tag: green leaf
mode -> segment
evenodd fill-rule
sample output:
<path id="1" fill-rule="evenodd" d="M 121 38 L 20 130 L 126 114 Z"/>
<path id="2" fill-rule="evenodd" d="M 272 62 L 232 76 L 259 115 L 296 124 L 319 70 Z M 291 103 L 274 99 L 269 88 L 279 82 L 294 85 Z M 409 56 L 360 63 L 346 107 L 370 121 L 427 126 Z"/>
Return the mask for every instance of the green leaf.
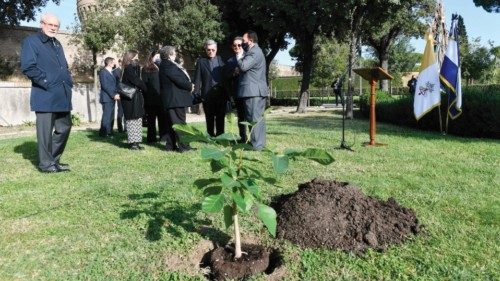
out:
<path id="1" fill-rule="evenodd" d="M 213 195 L 219 195 L 221 193 L 222 189 L 222 187 L 220 186 L 210 186 L 212 187 L 207 187 L 203 192 L 204 196 L 207 197 Z"/>
<path id="2" fill-rule="evenodd" d="M 302 151 L 297 149 L 290 148 L 286 148 L 288 149 L 285 149 L 284 154 L 290 157 L 290 158 L 294 158 L 300 156 L 302 153 Z"/>
<path id="3" fill-rule="evenodd" d="M 196 142 L 194 141 L 209 143 L 212 141 L 205 135 L 206 134 L 195 127 L 191 125 L 183 124 L 173 124 L 173 129 L 178 132 L 180 132 L 180 136 L 181 142 L 185 143 Z"/>
<path id="4" fill-rule="evenodd" d="M 237 181 L 233 179 L 234 178 L 226 173 L 223 173 L 220 178 L 221 181 L 223 186 L 227 188 L 239 187 L 240 185 Z"/>
<path id="5" fill-rule="evenodd" d="M 253 146 L 251 144 L 243 143 L 239 143 L 237 144 L 236 144 L 232 146 L 233 150 L 234 151 L 240 149 L 244 150 L 245 151 L 251 151 L 253 150 Z"/>
<path id="6" fill-rule="evenodd" d="M 323 165 L 328 165 L 334 162 L 334 158 L 325 150 L 323 149 L 309 148 L 307 149 L 301 153 L 301 156 L 309 159 L 319 163 Z"/>
<path id="7" fill-rule="evenodd" d="M 215 149 L 208 147 L 202 147 L 201 150 L 201 156 L 203 160 L 220 160 L 224 158 L 226 153 L 226 151 L 217 149 Z"/>
<path id="8" fill-rule="evenodd" d="M 224 208 L 224 221 L 226 229 L 227 229 L 234 223 L 233 218 L 233 209 L 231 206 L 227 205 L 225 205 Z"/>
<path id="9" fill-rule="evenodd" d="M 194 185 L 200 189 L 208 186 L 215 183 L 220 182 L 220 179 L 218 178 L 210 178 L 206 179 L 199 179 L 195 180 Z"/>
<path id="10" fill-rule="evenodd" d="M 232 194 L 232 198 L 233 200 L 236 204 L 239 210 L 240 210 L 244 212 L 248 212 L 251 208 L 254 200 L 252 194 L 247 191 L 240 189 L 236 189 Z"/>
<path id="11" fill-rule="evenodd" d="M 210 165 L 213 173 L 218 172 L 227 167 L 228 167 L 229 164 L 227 159 L 224 158 L 220 160 L 211 160 Z"/>
<path id="12" fill-rule="evenodd" d="M 241 139 L 242 138 L 238 135 L 231 133 L 224 133 L 214 138 L 214 140 L 219 141 L 230 141 L 235 142 Z"/>
<path id="13" fill-rule="evenodd" d="M 277 217 L 276 213 L 274 209 L 268 206 L 263 204 L 259 204 L 258 215 L 258 216 L 267 228 L 270 234 L 274 237 L 276 236 Z"/>
<path id="14" fill-rule="evenodd" d="M 207 197 L 206 196 L 204 200 L 202 203 L 202 210 L 208 213 L 216 213 L 222 210 L 224 201 L 224 197 L 221 193 L 217 195 L 211 195 Z"/>
<path id="15" fill-rule="evenodd" d="M 239 180 L 240 184 L 244 187 L 253 195 L 257 198 L 260 198 L 260 189 L 256 182 L 252 179 L 246 178 L 248 179 Z"/>
<path id="16" fill-rule="evenodd" d="M 279 155 L 273 154 L 272 156 L 272 160 L 273 168 L 276 173 L 281 174 L 285 173 L 288 168 L 289 164 L 289 159 L 287 155 Z"/>

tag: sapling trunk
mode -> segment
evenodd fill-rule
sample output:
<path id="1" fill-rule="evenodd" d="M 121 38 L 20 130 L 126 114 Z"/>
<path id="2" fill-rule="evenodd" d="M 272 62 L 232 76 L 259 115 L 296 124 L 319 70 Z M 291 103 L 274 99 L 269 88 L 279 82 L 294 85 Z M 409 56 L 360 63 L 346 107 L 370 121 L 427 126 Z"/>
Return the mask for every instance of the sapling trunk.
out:
<path id="1" fill-rule="evenodd" d="M 239 225 L 238 218 L 237 207 L 235 203 L 233 203 L 233 219 L 234 225 L 235 245 L 235 259 L 238 259 L 242 257 L 241 240 Z"/>

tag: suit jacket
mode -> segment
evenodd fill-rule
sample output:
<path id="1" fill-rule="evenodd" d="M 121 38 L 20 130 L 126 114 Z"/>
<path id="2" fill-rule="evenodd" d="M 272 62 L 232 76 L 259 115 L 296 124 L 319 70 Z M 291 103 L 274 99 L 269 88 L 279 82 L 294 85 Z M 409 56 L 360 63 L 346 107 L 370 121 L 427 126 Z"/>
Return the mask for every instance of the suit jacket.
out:
<path id="1" fill-rule="evenodd" d="M 147 87 L 147 91 L 142 94 L 144 94 L 145 106 L 152 107 L 162 107 L 162 102 L 160 94 L 160 89 L 159 70 L 151 71 L 147 71 L 144 67 L 142 70 L 142 79 Z"/>
<path id="2" fill-rule="evenodd" d="M 209 91 L 215 86 L 219 86 L 218 91 L 225 91 L 225 89 L 221 87 L 223 84 L 222 82 L 225 80 L 224 63 L 219 55 L 214 58 L 218 61 L 219 66 L 214 68 L 211 72 L 210 65 L 210 58 L 199 58 L 196 64 L 196 68 L 194 80 L 195 88 L 195 92 L 200 92 L 205 100 L 209 100 L 214 97 L 214 94 L 225 94 L 219 92 Z"/>
<path id="3" fill-rule="evenodd" d="M 163 58 L 160 65 L 160 92 L 163 103 L 166 109 L 186 107 L 192 106 L 192 100 L 193 98 L 191 94 L 192 84 L 189 78 L 179 67 L 169 60 Z"/>
<path id="4" fill-rule="evenodd" d="M 251 47 L 238 62 L 239 67 L 241 71 L 240 72 L 237 98 L 258 97 L 264 97 L 268 96 L 268 91 L 266 75 L 266 63 L 264 55 L 257 43 L 252 48 Z"/>
<path id="5" fill-rule="evenodd" d="M 100 94 L 100 103 L 103 103 L 114 102 L 114 97 L 116 93 L 116 86 L 117 84 L 114 75 L 105 68 L 103 68 L 99 73 L 99 77 L 101 89 Z"/>
<path id="6" fill-rule="evenodd" d="M 234 98 L 238 97 L 237 96 L 238 91 L 239 75 L 234 76 L 233 72 L 235 68 L 239 68 L 238 63 L 237 57 L 234 54 L 233 56 L 229 58 L 225 65 L 225 75 L 228 79 L 228 85 L 229 95 Z"/>
<path id="7" fill-rule="evenodd" d="M 71 76 L 61 43 L 57 39 L 49 37 L 40 31 L 25 38 L 22 43 L 21 56 L 20 54 L 22 72 L 32 81 L 32 85 L 30 103 L 32 111 L 45 112 L 68 112 L 72 110 L 72 102 L 71 104 L 73 82 Z"/>

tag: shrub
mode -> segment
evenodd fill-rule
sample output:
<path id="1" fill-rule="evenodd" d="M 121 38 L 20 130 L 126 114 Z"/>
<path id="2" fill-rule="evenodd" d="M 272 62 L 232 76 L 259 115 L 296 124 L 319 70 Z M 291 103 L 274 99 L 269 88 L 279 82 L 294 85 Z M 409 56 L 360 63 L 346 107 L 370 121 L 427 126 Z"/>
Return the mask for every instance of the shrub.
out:
<path id="1" fill-rule="evenodd" d="M 477 137 L 500 138 L 500 85 L 488 85 L 484 86 L 471 86 L 462 88 L 463 96 L 462 109 L 462 113 L 457 119 L 453 120 L 449 119 L 448 133 L 460 136 Z M 388 98 L 382 94 L 377 96 L 376 115 L 377 121 L 380 121 L 402 126 L 412 127 L 424 130 L 439 131 L 439 112 L 435 109 L 423 117 L 417 122 L 414 116 L 413 109 L 413 96 L 405 96 L 401 98 Z M 442 93 L 441 102 L 441 108 L 444 130 L 447 111 L 447 95 Z M 367 97 L 363 96 L 361 100 L 361 112 L 363 116 L 369 117 L 369 101 Z"/>
<path id="2" fill-rule="evenodd" d="M 73 126 L 79 126 L 81 125 L 81 121 L 80 117 L 78 113 L 74 113 L 76 114 L 71 114 L 71 121 Z"/>

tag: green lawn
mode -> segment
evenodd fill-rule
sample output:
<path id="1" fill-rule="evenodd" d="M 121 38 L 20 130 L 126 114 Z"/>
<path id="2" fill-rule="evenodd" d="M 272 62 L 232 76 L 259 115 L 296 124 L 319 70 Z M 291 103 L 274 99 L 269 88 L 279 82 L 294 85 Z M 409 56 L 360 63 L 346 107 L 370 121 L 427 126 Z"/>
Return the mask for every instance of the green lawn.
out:
<path id="1" fill-rule="evenodd" d="M 199 150 L 183 154 L 164 152 L 161 146 L 147 146 L 146 151 L 127 151 L 124 135 L 108 143 L 99 139 L 96 131 L 73 132 L 62 160 L 73 167 L 72 173 L 42 174 L 36 170 L 36 137 L 24 137 L 0 141 L 0 280 L 205 280 L 197 265 L 211 241 L 226 243 L 229 238 L 224 232 L 222 216 L 205 214 L 200 210 L 202 194 L 193 184 L 194 179 L 211 176 L 208 165 L 200 162 Z M 277 279 L 281 276 L 288 280 L 415 280 L 500 280 L 500 246 L 500 143 L 496 140 L 458 138 L 382 124 L 378 124 L 377 142 L 389 144 L 385 147 L 367 148 L 360 145 L 368 139 L 368 122 L 364 120 L 347 121 L 347 140 L 354 145 L 355 153 L 334 149 L 340 142 L 340 116 L 331 112 L 269 117 L 267 125 L 268 147 L 275 149 L 311 147 L 328 149 L 337 161 L 327 167 L 308 161 L 292 163 L 290 172 L 281 177 L 277 188 L 263 183 L 265 198 L 296 191 L 297 184 L 317 177 L 347 181 L 356 184 L 367 194 L 384 199 L 393 197 L 404 206 L 415 209 L 420 220 L 425 226 L 425 233 L 401 246 L 396 246 L 383 253 L 369 252 L 362 256 L 336 251 L 302 249 L 287 242 L 272 239 L 255 217 L 242 217 L 243 240 L 261 243 L 280 250 L 283 256 L 283 265 L 272 276 Z M 251 152 L 251 156 L 261 161 L 254 164 L 272 173 L 265 153 Z M 254 279 L 267 280 L 262 274 Z"/>

